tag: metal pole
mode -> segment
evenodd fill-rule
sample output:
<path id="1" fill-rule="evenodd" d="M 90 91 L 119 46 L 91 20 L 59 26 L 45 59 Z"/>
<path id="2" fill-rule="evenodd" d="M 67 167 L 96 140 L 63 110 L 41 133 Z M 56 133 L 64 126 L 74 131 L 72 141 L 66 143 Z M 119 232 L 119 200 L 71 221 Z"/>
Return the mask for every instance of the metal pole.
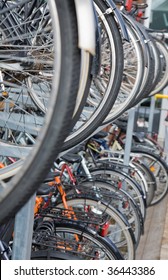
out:
<path id="1" fill-rule="evenodd" d="M 33 231 L 34 215 L 35 195 L 33 195 L 31 199 L 26 203 L 16 215 L 15 219 L 14 232 L 14 239 L 12 253 L 12 259 L 15 260 L 30 260 L 31 252 L 32 235 Z"/>
<path id="2" fill-rule="evenodd" d="M 150 23 L 151 19 L 151 15 L 152 5 L 152 0 L 147 0 L 148 7 L 147 8 L 145 11 L 145 17 L 147 17 L 146 21 L 145 19 L 144 22 L 144 26 L 148 28 L 149 28 Z"/>
<path id="3" fill-rule="evenodd" d="M 130 155 L 132 144 L 132 137 L 134 125 L 135 113 L 135 107 L 134 107 L 129 110 L 128 121 L 126 135 L 126 140 L 124 154 L 124 165 L 127 166 L 129 165 Z"/>
<path id="4" fill-rule="evenodd" d="M 151 101 L 149 115 L 148 129 L 148 133 L 152 134 L 150 133 L 152 133 L 153 125 L 154 114 L 155 106 L 155 98 L 154 95 L 151 99 Z"/>
<path id="5" fill-rule="evenodd" d="M 164 151 L 166 155 L 166 162 L 168 166 L 168 121 L 165 121 L 165 140 L 164 147 Z"/>
<path id="6" fill-rule="evenodd" d="M 163 145 L 164 143 L 165 135 L 165 131 L 164 122 L 167 114 L 168 104 L 168 99 L 166 98 L 164 98 L 166 94 L 167 97 L 168 93 L 168 87 L 166 87 L 163 91 L 163 96 L 162 94 L 163 100 L 162 98 L 161 109 L 160 119 L 159 128 L 158 139 Z"/>

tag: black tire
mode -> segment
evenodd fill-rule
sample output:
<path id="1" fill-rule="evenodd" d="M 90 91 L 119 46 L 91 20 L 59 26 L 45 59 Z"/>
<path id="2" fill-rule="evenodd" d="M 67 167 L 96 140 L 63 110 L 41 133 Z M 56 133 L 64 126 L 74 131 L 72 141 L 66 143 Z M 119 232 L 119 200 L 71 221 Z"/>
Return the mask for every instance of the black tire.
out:
<path id="1" fill-rule="evenodd" d="M 148 186 L 147 197 L 146 201 L 147 207 L 150 206 L 151 203 L 154 197 L 154 195 L 157 185 L 156 187 L 156 182 L 155 178 L 153 174 L 147 165 L 141 161 L 133 161 L 133 164 L 141 171 L 144 176 Z"/>
<path id="2" fill-rule="evenodd" d="M 71 133 L 66 140 L 63 147 L 63 151 L 69 149 L 83 141 L 93 133 L 99 126 L 103 121 L 108 114 L 112 107 L 117 97 L 121 83 L 122 79 L 123 67 L 123 50 L 120 32 L 117 24 L 114 18 L 112 13 L 106 15 L 107 6 L 104 1 L 98 0 L 94 0 L 96 5 L 102 13 L 105 18 L 106 22 L 108 25 L 110 34 L 112 37 L 114 47 L 115 57 L 112 57 L 114 65 L 112 63 L 111 67 L 114 71 L 115 66 L 114 77 L 110 77 L 108 84 L 108 90 L 104 93 L 105 96 L 99 104 L 96 110 L 84 124 L 79 128 L 75 131 Z M 114 56 L 113 52 L 111 55 Z"/>
<path id="3" fill-rule="evenodd" d="M 152 87 L 154 79 L 154 71 L 155 67 L 154 62 L 154 56 L 152 51 L 150 39 L 148 35 L 148 34 L 144 28 L 144 26 L 132 19 L 132 23 L 133 25 L 135 24 L 141 34 L 141 35 L 146 43 L 146 47 L 144 50 L 146 53 L 144 55 L 146 58 L 146 75 L 144 76 L 144 80 L 142 84 L 143 85 L 140 90 L 134 101 L 132 102 L 131 103 L 129 107 L 130 108 L 134 106 L 140 102 L 144 97 L 148 96 Z M 130 19 L 131 21 L 131 18 Z"/>
<path id="4" fill-rule="evenodd" d="M 57 256 L 59 253 L 62 257 L 62 252 L 66 252 L 66 253 L 73 257 L 70 259 L 82 259 L 89 260 L 93 259 L 93 255 L 88 255 L 95 250 L 99 250 L 100 253 L 100 258 L 111 260 L 111 259 L 116 260 L 122 259 L 121 255 L 116 248 L 115 245 L 100 236 L 95 232 L 87 228 L 72 221 L 68 222 L 59 223 L 53 220 L 54 226 L 54 230 L 50 240 L 50 236 L 44 241 L 40 240 L 40 245 L 36 240 L 36 236 L 34 235 L 33 247 L 37 250 L 41 251 L 39 246 L 42 246 L 42 250 L 45 250 L 51 248 L 54 252 L 58 242 L 60 242 L 62 236 L 63 243 L 62 247 L 67 244 L 68 249 L 64 248 L 60 248 L 59 243 L 57 249 Z M 32 256 L 38 254 L 39 253 L 32 253 Z M 37 232 L 38 237 L 40 234 L 40 232 Z M 76 240 L 76 236 L 78 236 L 78 241 Z M 58 241 L 56 240 L 58 235 Z M 74 244 L 76 243 L 78 244 L 79 241 L 79 245 Z M 97 260 L 98 258 L 99 256 L 97 256 Z M 52 247 L 53 243 L 53 249 Z M 95 257 L 96 260 L 96 254 Z"/>
<path id="5" fill-rule="evenodd" d="M 112 109 L 104 121 L 102 125 L 107 124 L 112 122 L 120 116 L 124 112 L 125 112 L 130 105 L 134 100 L 138 94 L 142 85 L 144 77 L 144 70 L 145 66 L 144 51 L 142 46 L 142 42 L 141 38 L 137 32 L 136 26 L 129 22 L 129 17 L 123 14 L 125 21 L 127 30 L 129 38 L 129 42 L 125 41 L 123 43 L 124 65 L 124 69 L 123 73 L 121 86 L 116 100 Z"/>
<path id="6" fill-rule="evenodd" d="M 131 150 L 131 156 L 140 155 L 141 155 L 141 159 L 147 164 L 155 177 L 157 186 L 155 192 L 154 197 L 150 204 L 150 205 L 154 205 L 160 202 L 166 195 L 168 191 L 168 167 L 165 161 L 159 157 L 159 156 L 144 149 L 138 149 L 136 148 Z"/>
<path id="7" fill-rule="evenodd" d="M 141 189 L 140 187 L 132 178 L 122 171 L 116 170 L 114 170 L 110 167 L 102 166 L 102 167 L 90 169 L 90 173 L 96 178 L 109 181 L 111 182 L 112 178 L 117 178 L 123 182 L 123 186 L 126 181 L 128 189 L 125 190 L 129 192 L 129 188 L 131 188 L 131 195 L 137 204 L 140 209 L 143 219 L 145 219 L 146 215 L 146 201 L 144 198 L 144 194 Z M 109 178 L 109 174 L 112 177 L 110 178 Z"/>
<path id="8" fill-rule="evenodd" d="M 54 42 L 56 47 L 63 55 L 58 57 L 61 59 L 59 64 L 60 78 L 57 84 L 55 83 L 58 79 L 57 67 L 54 72 L 57 77 L 54 76 L 54 83 L 52 86 L 52 94 L 46 120 L 41 133 L 37 140 L 37 144 L 32 151 L 24 163 L 24 165 L 20 171 L 7 183 L 3 183 L 0 200 L 0 219 L 1 223 L 9 217 L 14 216 L 16 212 L 20 209 L 36 190 L 45 177 L 49 170 L 50 166 L 60 151 L 64 140 L 67 136 L 70 129 L 70 125 L 69 121 L 72 116 L 75 104 L 75 100 L 79 82 L 80 64 L 80 52 L 78 48 L 77 22 L 74 1 L 58 0 L 56 1 L 52 1 L 52 5 L 50 7 L 49 5 L 52 18 L 52 24 L 56 25 L 54 32 Z M 56 45 L 58 42 L 58 35 L 60 44 Z M 66 84 L 65 81 L 65 76 L 66 78 Z"/>
<path id="9" fill-rule="evenodd" d="M 161 68 L 160 71 L 159 80 L 156 82 L 158 82 L 155 86 L 155 87 L 150 94 L 150 96 L 152 96 L 160 92 L 167 86 L 168 82 L 167 74 L 168 66 L 168 54 L 167 47 L 163 41 L 155 39 L 156 45 L 160 53 Z"/>
<path id="10" fill-rule="evenodd" d="M 65 253 L 61 252 L 58 252 L 54 250 L 49 250 L 45 249 L 47 250 L 32 251 L 31 256 L 31 260 L 81 260 L 81 258 L 75 257 L 73 255 L 63 252 Z"/>
<path id="11" fill-rule="evenodd" d="M 143 223 L 142 216 L 138 207 L 135 202 L 132 198 L 128 193 L 121 189 L 118 189 L 114 186 L 108 182 L 106 181 L 95 179 L 97 180 L 90 180 L 92 181 L 86 180 L 82 181 L 78 186 L 78 190 L 79 189 L 81 193 L 85 193 L 91 196 L 96 198 L 98 197 L 107 203 L 110 203 L 111 206 L 114 207 L 119 210 L 122 214 L 127 220 L 130 225 L 135 237 L 136 244 L 136 248 L 138 246 L 141 234 L 143 231 Z"/>
<path id="12" fill-rule="evenodd" d="M 105 236 L 117 247 L 120 253 L 124 259 L 134 259 L 135 255 L 135 238 L 131 227 L 128 222 L 122 214 L 116 209 L 107 203 L 103 201 L 96 198 L 91 197 L 87 195 L 73 196 L 67 196 L 67 205 L 73 208 L 73 210 L 75 213 L 75 219 L 79 220 L 83 224 L 90 228 L 95 230 L 98 226 L 101 235 L 101 233 L 104 222 L 107 220 L 109 224 L 108 227 L 108 231 Z M 57 205 L 58 209 L 64 208 L 63 203 Z M 66 217 L 61 216 L 62 219 Z M 88 209 L 88 212 L 85 210 Z"/>

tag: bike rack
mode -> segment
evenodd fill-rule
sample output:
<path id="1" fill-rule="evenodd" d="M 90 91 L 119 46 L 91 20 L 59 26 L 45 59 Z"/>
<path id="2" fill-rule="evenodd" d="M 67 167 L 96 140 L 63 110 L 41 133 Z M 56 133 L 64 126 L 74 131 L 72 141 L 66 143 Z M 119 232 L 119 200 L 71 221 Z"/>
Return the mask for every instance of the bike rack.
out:
<path id="1" fill-rule="evenodd" d="M 164 138 L 165 138 L 164 145 L 164 152 L 166 155 L 166 162 L 168 165 L 168 141 L 165 140 L 168 139 L 168 122 L 166 119 L 164 122 L 165 129 L 165 133 Z M 156 94 L 155 97 L 155 99 L 168 99 L 168 95 L 166 94 Z M 166 109 L 162 109 L 165 111 Z M 167 113 L 168 113 L 168 109 L 167 109 Z"/>
<path id="2" fill-rule="evenodd" d="M 155 98 L 154 95 L 151 99 L 150 109 L 149 114 L 149 118 L 148 129 L 148 133 L 151 134 L 152 133 L 153 123 L 154 117 L 155 103 Z"/>
<path id="3" fill-rule="evenodd" d="M 166 157 L 166 162 L 168 166 L 168 141 L 165 141 L 164 152 L 165 152 L 167 156 Z M 165 139 L 168 139 L 168 121 L 165 121 Z"/>
<path id="4" fill-rule="evenodd" d="M 33 233 L 34 215 L 35 195 L 33 195 L 30 199 L 21 209 L 16 215 L 15 219 L 14 232 L 14 237 L 12 253 L 12 260 L 30 260 L 31 254 L 32 235 Z"/>
<path id="5" fill-rule="evenodd" d="M 124 165 L 126 166 L 130 165 L 129 164 L 131 149 L 132 141 L 132 137 L 134 126 L 135 115 L 136 107 L 134 107 L 130 109 L 128 113 L 128 120 L 126 134 L 126 142 L 124 152 Z"/>

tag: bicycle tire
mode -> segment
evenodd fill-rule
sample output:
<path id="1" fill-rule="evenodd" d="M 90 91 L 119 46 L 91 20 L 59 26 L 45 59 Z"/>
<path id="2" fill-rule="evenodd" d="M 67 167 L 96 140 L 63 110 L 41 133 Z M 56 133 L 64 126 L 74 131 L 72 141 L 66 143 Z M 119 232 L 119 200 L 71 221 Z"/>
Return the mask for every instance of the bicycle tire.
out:
<path id="1" fill-rule="evenodd" d="M 106 167 L 90 169 L 90 173 L 96 177 L 96 178 L 110 180 L 110 181 L 112 180 L 108 178 L 108 174 L 109 176 L 110 174 L 111 178 L 115 178 L 115 176 L 124 182 L 127 182 L 129 189 L 131 186 L 131 193 L 129 193 L 133 198 L 139 207 L 141 211 L 142 216 L 145 220 L 146 214 L 146 204 L 144 199 L 144 195 L 138 184 L 131 178 L 126 174 L 118 170 L 112 170 L 111 168 L 104 166 Z"/>
<path id="2" fill-rule="evenodd" d="M 116 221 L 118 228 L 116 226 L 117 234 L 118 236 L 120 231 L 121 232 L 123 240 L 115 242 L 114 239 L 116 238 L 117 241 L 117 237 L 114 231 L 109 228 L 109 232 L 105 236 L 109 238 L 112 242 L 118 249 L 123 258 L 128 259 L 134 259 L 135 257 L 135 246 L 134 248 L 135 241 L 133 233 L 130 226 L 123 216 L 113 207 L 107 203 L 100 201 L 95 198 L 95 199 L 91 198 L 90 199 L 88 195 L 82 196 L 83 195 L 79 196 L 67 196 L 67 204 L 68 206 L 72 206 L 74 211 L 74 207 L 77 207 L 77 209 L 84 209 L 84 212 L 88 204 L 90 209 L 87 215 L 87 211 L 86 212 L 83 218 L 83 219 L 79 216 L 79 220 L 84 224 L 86 223 L 87 226 L 90 227 L 90 223 L 93 227 L 93 230 L 96 225 L 97 224 L 94 225 L 96 217 L 101 219 L 100 216 L 100 212 L 103 214 L 107 215 L 114 221 L 112 222 Z M 77 221 L 78 219 L 78 214 L 80 215 L 83 212 L 77 212 L 80 210 L 76 210 L 78 211 L 74 213 L 77 215 Z M 57 205 L 58 208 L 64 208 L 63 204 L 62 203 Z M 94 217 L 94 221 L 90 220 L 93 216 Z M 89 221 L 88 219 L 87 221 L 87 216 L 89 213 Z"/>
<path id="3" fill-rule="evenodd" d="M 41 250 L 37 251 L 32 251 L 31 258 L 31 260 L 81 260 L 81 258 L 74 257 L 74 256 L 64 252 L 65 253 L 55 251 L 53 250 Z"/>
<path id="4" fill-rule="evenodd" d="M 156 39 L 155 38 L 156 45 L 158 48 L 161 54 L 161 58 L 160 59 L 164 60 L 164 66 L 162 66 L 163 70 L 162 68 L 161 76 L 158 82 L 155 87 L 150 94 L 150 96 L 152 96 L 163 90 L 167 85 L 168 83 L 167 73 L 168 69 L 168 51 L 166 46 L 163 42 Z"/>
<path id="5" fill-rule="evenodd" d="M 70 222 L 63 222 L 59 223 L 53 219 L 54 223 L 54 231 L 52 235 L 52 237 L 54 241 L 55 246 L 53 246 L 53 250 L 55 250 L 56 245 L 59 253 L 65 252 L 72 256 L 73 259 L 78 259 L 78 258 L 87 260 L 95 258 L 96 260 L 96 254 L 94 257 L 92 254 L 93 254 L 92 250 L 98 250 L 103 253 L 102 254 L 104 258 L 109 260 L 113 259 L 117 260 L 122 259 L 121 255 L 113 244 L 104 238 L 100 237 L 97 233 L 87 228 L 72 221 Z M 43 241 L 38 242 L 38 240 L 36 243 L 36 236 L 34 236 L 33 245 L 34 247 L 38 247 L 42 246 L 42 250 L 46 249 L 51 248 L 51 243 L 47 244 L 49 242 L 43 243 Z M 79 241 L 79 245 L 76 246 L 74 242 L 71 244 L 74 235 L 77 235 L 79 240 L 78 242 L 76 241 L 77 245 Z M 57 233 L 59 236 L 60 240 L 63 240 L 62 249 L 61 246 L 57 246 Z M 65 247 L 67 243 L 67 246 L 68 250 L 66 250 L 66 246 L 64 249 L 64 241 L 65 243 Z M 90 257 L 89 255 L 91 251 L 91 255 Z M 100 256 L 97 256 L 97 260 L 98 258 Z M 62 237 L 63 235 L 63 239 L 61 239 Z M 92 248 L 93 245 L 93 249 Z"/>
<path id="6" fill-rule="evenodd" d="M 122 163 L 124 163 L 124 159 L 121 157 L 121 153 L 119 158 L 118 158 L 116 153 L 115 157 L 110 158 L 112 157 L 105 158 L 101 157 L 98 161 L 97 163 L 100 163 L 100 167 L 101 165 L 101 163 L 105 166 L 114 170 L 118 170 L 119 172 L 123 172 L 123 174 L 127 175 L 135 181 L 140 187 L 144 195 L 144 197 L 146 197 L 146 193 L 148 190 L 147 182 L 146 181 L 141 171 L 136 168 L 132 162 L 129 163 L 129 166 L 126 166 Z M 96 165 L 99 166 L 99 164 Z M 127 170 L 128 172 L 125 171 Z M 128 167 L 128 171 L 127 169 Z"/>
<path id="7" fill-rule="evenodd" d="M 105 92 L 102 101 L 98 105 L 96 109 L 91 116 L 87 119 L 87 115 L 84 110 L 83 114 L 87 120 L 83 125 L 79 127 L 77 122 L 77 130 L 72 132 L 67 138 L 64 144 L 62 151 L 69 149 L 83 141 L 93 133 L 102 122 L 105 118 L 112 107 L 117 97 L 121 82 L 122 78 L 123 66 L 123 50 L 121 37 L 119 29 L 117 24 L 112 13 L 106 15 L 107 6 L 104 1 L 99 0 L 95 0 L 94 2 L 99 16 L 103 18 L 102 22 L 105 26 L 106 30 L 108 28 L 107 33 L 110 39 L 111 49 L 112 61 L 112 65 L 110 67 L 111 71 L 109 80 L 107 88 Z M 87 105 L 89 107 L 89 101 Z"/>
<path id="8" fill-rule="evenodd" d="M 151 203 L 154 197 L 154 195 L 156 188 L 156 181 L 154 176 L 150 169 L 148 168 L 146 164 L 140 161 L 136 160 L 137 161 L 133 161 L 133 164 L 141 171 L 145 178 L 148 186 L 147 195 L 146 203 L 147 207 L 150 206 Z"/>
<path id="9" fill-rule="evenodd" d="M 67 136 L 69 131 L 69 120 L 72 116 L 75 104 L 76 93 L 79 85 L 80 61 L 80 52 L 78 48 L 77 23 L 74 1 L 68 2 L 70 1 L 58 0 L 56 1 L 52 0 L 50 3 L 49 9 L 52 19 L 52 24 L 56 26 L 54 30 L 54 45 L 58 52 L 62 55 L 54 61 L 55 70 L 54 83 L 52 89 L 53 93 L 50 102 L 50 112 L 48 113 L 42 133 L 38 139 L 37 144 L 30 153 L 29 158 L 24 165 L 22 169 L 11 179 L 9 183 L 3 183 L 3 188 L 1 184 L 0 213 L 0 221 L 3 222 L 9 217 L 14 216 L 17 212 L 31 196 L 36 190 L 45 177 L 45 175 L 49 170 L 50 166 L 59 152 L 63 142 Z M 66 77 L 66 84 L 64 78 Z M 60 80 L 58 74 L 60 74 Z"/>
<path id="10" fill-rule="evenodd" d="M 110 202 L 110 204 L 121 212 L 127 220 L 129 224 L 130 224 L 135 237 L 136 243 L 136 248 L 138 246 L 141 234 L 143 231 L 143 225 L 141 213 L 140 214 L 139 208 L 133 200 L 131 196 L 128 195 L 128 193 L 121 189 L 118 189 L 107 181 L 99 180 L 93 180 L 89 181 L 85 180 L 78 185 L 78 189 L 79 189 L 81 193 L 85 193 L 89 194 L 93 197 L 95 196 L 96 198 L 101 197 L 99 198 L 106 202 L 106 203 Z M 126 205 L 128 202 L 128 208 L 129 212 L 127 214 Z"/>
<path id="11" fill-rule="evenodd" d="M 129 37 L 129 42 L 124 42 L 123 44 L 124 62 L 124 69 L 122 81 L 118 96 L 111 111 L 109 113 L 105 120 L 103 121 L 103 125 L 111 122 L 118 118 L 122 113 L 126 111 L 130 104 L 136 97 L 141 87 L 143 79 L 144 67 L 145 62 L 144 61 L 143 49 L 142 48 L 141 42 L 138 37 L 133 25 L 131 25 L 126 19 L 128 18 L 123 18 L 126 20 L 126 24 L 127 30 Z"/>
<path id="12" fill-rule="evenodd" d="M 132 101 L 129 107 L 129 108 L 134 106 L 137 104 L 145 97 L 150 93 L 150 90 L 153 84 L 154 76 L 154 71 L 155 67 L 154 62 L 153 48 L 152 50 L 150 39 L 143 25 L 137 22 L 131 17 L 129 17 L 130 23 L 131 21 L 133 25 L 136 25 L 137 30 L 141 35 L 142 36 L 145 43 L 145 48 L 142 50 L 146 53 L 144 53 L 144 57 L 146 57 L 146 64 L 144 72 L 145 72 L 144 78 L 142 84 L 142 85 L 136 97 L 133 102 Z"/>
<path id="13" fill-rule="evenodd" d="M 157 185 L 155 192 L 154 197 L 150 204 L 151 206 L 156 204 L 160 202 L 166 195 L 168 191 L 168 167 L 165 161 L 159 157 L 159 156 L 144 149 L 143 150 L 141 149 L 133 148 L 131 151 L 131 156 L 137 155 L 137 154 L 141 155 L 141 157 L 149 167 L 150 169 L 153 173 L 155 177 L 156 181 L 156 187 Z M 155 166 L 156 163 L 156 168 Z M 161 175 L 160 173 L 161 171 Z"/>

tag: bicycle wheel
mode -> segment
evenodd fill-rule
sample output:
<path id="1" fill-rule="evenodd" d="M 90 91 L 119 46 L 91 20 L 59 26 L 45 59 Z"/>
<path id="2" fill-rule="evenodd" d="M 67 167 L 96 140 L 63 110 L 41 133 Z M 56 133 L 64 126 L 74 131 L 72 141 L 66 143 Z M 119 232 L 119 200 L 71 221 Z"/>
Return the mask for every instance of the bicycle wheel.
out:
<path id="1" fill-rule="evenodd" d="M 31 255 L 31 260 L 80 260 L 82 259 L 77 257 L 79 256 L 74 257 L 73 255 L 66 253 L 68 252 L 61 253 L 63 252 L 59 252 L 49 249 L 51 250 L 46 249 L 46 250 L 33 251 Z"/>
<path id="2" fill-rule="evenodd" d="M 146 194 L 148 191 L 148 186 L 146 180 L 143 175 L 141 171 L 133 164 L 135 163 L 130 162 L 128 166 L 125 166 L 124 163 L 124 158 L 123 160 L 124 152 L 122 155 L 121 153 L 117 155 L 117 153 L 116 152 L 114 157 L 103 158 L 102 156 L 96 163 L 96 167 L 102 167 L 102 165 L 105 167 L 110 168 L 115 171 L 124 172 L 122 173 L 126 175 L 129 177 L 135 182 L 136 182 L 139 187 L 144 195 L 144 198 L 146 198 Z"/>
<path id="3" fill-rule="evenodd" d="M 133 162 L 134 165 L 141 171 L 144 176 L 147 183 L 148 188 L 147 191 L 146 195 L 147 195 L 146 203 L 147 207 L 150 206 L 151 203 L 154 197 L 154 195 L 156 188 L 156 182 L 155 178 L 153 174 L 146 164 L 141 161 L 140 161 L 136 159 L 134 159 Z"/>
<path id="4" fill-rule="evenodd" d="M 144 135 L 142 132 L 142 136 L 143 140 L 141 143 L 138 139 L 137 141 L 137 137 L 136 132 L 134 135 L 133 133 L 132 146 L 135 148 L 142 148 L 142 150 L 145 146 L 145 149 L 149 150 L 149 152 L 153 152 L 161 156 L 163 155 L 163 148 L 158 144 L 156 140 L 152 139 L 153 138 L 149 135 Z M 122 134 L 124 135 L 121 135 L 120 139 L 123 145 L 125 145 L 126 138 L 126 134 Z M 139 134 L 138 137 L 139 139 Z"/>
<path id="5" fill-rule="evenodd" d="M 36 140 L 36 144 L 28 155 L 23 158 L 24 162 L 24 166 L 20 170 L 8 183 L 1 181 L 0 188 L 0 221 L 3 222 L 7 217 L 14 216 L 16 212 L 29 198 L 36 190 L 39 184 L 44 178 L 56 156 L 58 155 L 64 140 L 67 136 L 69 131 L 69 121 L 72 116 L 74 108 L 77 89 L 78 89 L 80 68 L 80 52 L 78 48 L 77 23 L 76 19 L 75 6 L 73 1 L 59 0 L 39 1 L 40 5 L 38 8 L 36 1 L 18 1 L 16 5 L 9 1 L 5 1 L 0 13 L 0 26 L 1 30 L 0 45 L 0 66 L 3 79 L 2 84 L 4 88 L 4 92 L 3 101 L 0 113 L 1 117 L 1 147 L 4 142 L 10 142 L 15 144 L 17 151 L 17 145 L 20 147 L 22 142 L 17 139 L 20 137 L 26 141 L 26 133 L 29 132 Z M 27 78 L 30 78 L 36 90 L 49 90 L 51 94 L 48 106 L 48 110 L 45 118 L 39 114 L 37 108 L 34 108 L 28 94 L 30 89 L 27 84 Z M 15 19 L 15 24 L 9 26 L 10 18 Z M 8 154 L 3 162 L 4 165 L 9 156 Z M 18 158 L 20 158 L 20 154 L 18 149 Z M 4 160 L 4 156 L 0 160 Z M 34 13 L 36 14 L 35 20 Z"/>
<path id="6" fill-rule="evenodd" d="M 90 53 L 83 50 L 81 53 L 81 61 L 80 78 L 79 87 L 77 95 L 76 102 L 71 123 L 71 127 L 73 127 L 78 120 L 85 104 L 89 93 L 89 90 L 91 82 L 91 65 L 92 59 Z M 42 112 L 46 114 L 47 108 L 46 104 L 47 104 L 50 97 L 50 96 L 45 94 L 41 91 L 39 91 L 31 90 L 29 93 L 31 97 L 38 109 L 42 111 Z M 30 79 L 28 81 L 30 89 L 31 87 L 32 89 L 32 84 Z"/>
<path id="7" fill-rule="evenodd" d="M 143 51 L 142 47 L 141 42 L 138 37 L 134 28 L 134 26 L 130 25 L 128 21 L 126 21 L 126 24 L 129 37 L 129 42 L 123 42 L 124 64 L 124 69 L 123 73 L 121 86 L 116 100 L 113 107 L 104 121 L 103 124 L 106 124 L 111 122 L 115 119 L 119 117 L 123 112 L 127 110 L 127 108 L 133 100 L 134 100 L 138 93 L 142 84 L 143 77 L 144 71 L 144 64 Z"/>
<path id="8" fill-rule="evenodd" d="M 105 166 L 103 167 L 102 167 L 91 169 L 90 170 L 91 175 L 94 175 L 95 177 L 96 178 L 109 181 L 118 187 L 118 183 L 121 189 L 122 188 L 130 194 L 133 198 L 140 209 L 141 211 L 142 216 L 145 220 L 146 212 L 146 207 L 144 197 L 144 195 L 138 184 L 131 178 L 126 174 L 118 170 L 113 170 L 110 168 Z"/>
<path id="9" fill-rule="evenodd" d="M 131 103 L 129 106 L 129 109 L 137 104 L 145 97 L 149 94 L 153 84 L 154 80 L 155 68 L 155 64 L 153 50 L 153 46 L 151 42 L 151 40 L 143 25 L 134 20 L 133 18 L 129 16 L 129 21 L 136 27 L 137 35 L 138 33 L 140 37 L 138 38 L 142 38 L 143 42 L 143 56 L 145 59 L 145 64 L 144 75 L 141 87 L 136 97 Z"/>
<path id="10" fill-rule="evenodd" d="M 167 72 L 168 70 L 168 51 L 166 46 L 163 42 L 156 39 L 155 38 L 156 45 L 158 48 L 161 55 L 160 54 L 161 66 L 161 75 L 159 80 L 157 84 L 153 90 L 150 94 L 151 97 L 159 92 L 160 92 L 167 86 L 168 82 Z"/>
<path id="11" fill-rule="evenodd" d="M 55 219 L 51 219 L 46 223 L 50 223 L 50 231 L 46 236 L 45 225 L 45 221 L 36 229 L 33 235 L 33 240 L 32 247 L 35 252 L 31 255 L 36 255 L 40 254 L 40 250 L 50 250 L 50 252 L 55 253 L 60 256 L 64 254 L 68 254 L 70 260 L 71 259 L 96 260 L 107 260 L 122 259 L 122 258 L 115 246 L 104 238 L 100 237 L 96 232 L 90 230 L 85 227 L 73 222 L 74 221 L 68 222 L 64 222 L 58 223 Z M 42 232 L 41 227 L 44 227 Z M 36 253 L 37 250 L 39 253 Z"/>
<path id="12" fill-rule="evenodd" d="M 123 50 L 121 36 L 116 22 L 114 17 L 112 13 L 108 14 L 106 12 L 108 6 L 106 6 L 105 2 L 98 0 L 94 1 L 96 12 L 98 17 L 99 25 L 101 36 L 101 45 L 100 49 L 101 55 L 100 71 L 98 75 L 94 77 L 93 81 L 91 85 L 90 92 L 86 103 L 80 116 L 79 120 L 76 124 L 71 133 L 67 138 L 64 144 L 63 150 L 69 149 L 78 144 L 84 140 L 92 134 L 99 126 L 105 118 L 112 107 L 116 99 L 120 86 L 122 78 L 123 68 Z"/>
<path id="13" fill-rule="evenodd" d="M 168 169 L 167 165 L 159 156 L 149 152 L 144 149 L 132 149 L 131 154 L 131 156 L 134 156 L 139 155 L 142 161 L 144 161 L 152 172 L 155 177 L 157 186 L 155 191 L 153 200 L 151 201 L 150 205 L 153 205 L 158 203 L 164 198 L 168 191 Z"/>
<path id="14" fill-rule="evenodd" d="M 154 176 L 147 166 L 141 161 L 141 162 L 136 158 L 132 158 L 131 162 L 129 164 L 128 173 L 130 177 L 138 183 L 141 187 L 146 196 L 146 206 L 148 207 L 150 204 L 154 196 L 154 192 L 156 188 L 156 182 Z M 123 172 L 126 167 L 126 166 L 121 167 L 123 168 L 119 167 L 117 169 L 118 169 L 122 171 L 123 169 Z M 107 159 L 109 160 L 118 163 L 117 160 L 117 158 L 115 158 L 115 161 L 112 159 Z M 118 160 L 122 162 L 122 160 L 120 157 Z M 113 165 L 113 169 L 115 169 L 117 168 L 115 167 Z M 110 167 L 110 162 L 109 165 Z"/>
<path id="15" fill-rule="evenodd" d="M 57 205 L 58 209 L 62 208 L 70 213 L 73 211 L 74 213 L 75 220 L 79 220 L 83 224 L 90 228 L 96 229 L 99 233 L 100 236 L 104 236 L 109 238 L 115 245 L 118 249 L 121 255 L 126 259 L 134 259 L 135 250 L 134 246 L 135 240 L 130 225 L 118 211 L 108 203 L 107 204 L 102 201 L 96 199 L 90 198 L 86 194 L 83 198 L 82 194 L 80 198 L 80 196 L 73 197 L 75 196 L 67 196 L 67 203 L 69 210 L 64 209 L 63 203 Z M 59 216 L 63 219 L 66 216 L 61 215 Z M 54 210 L 57 211 L 57 209 Z"/>
<path id="16" fill-rule="evenodd" d="M 124 190 L 120 189 L 118 189 L 114 186 L 108 182 L 101 180 L 92 180 L 93 181 L 89 181 L 85 180 L 78 184 L 78 190 L 83 194 L 87 194 L 91 196 L 104 201 L 113 207 L 114 207 L 119 210 L 126 219 L 130 225 L 135 237 L 136 243 L 136 247 L 138 246 L 141 234 L 143 231 L 143 225 L 142 216 L 139 210 L 139 208 L 133 200 L 132 197 L 127 194 Z"/>

